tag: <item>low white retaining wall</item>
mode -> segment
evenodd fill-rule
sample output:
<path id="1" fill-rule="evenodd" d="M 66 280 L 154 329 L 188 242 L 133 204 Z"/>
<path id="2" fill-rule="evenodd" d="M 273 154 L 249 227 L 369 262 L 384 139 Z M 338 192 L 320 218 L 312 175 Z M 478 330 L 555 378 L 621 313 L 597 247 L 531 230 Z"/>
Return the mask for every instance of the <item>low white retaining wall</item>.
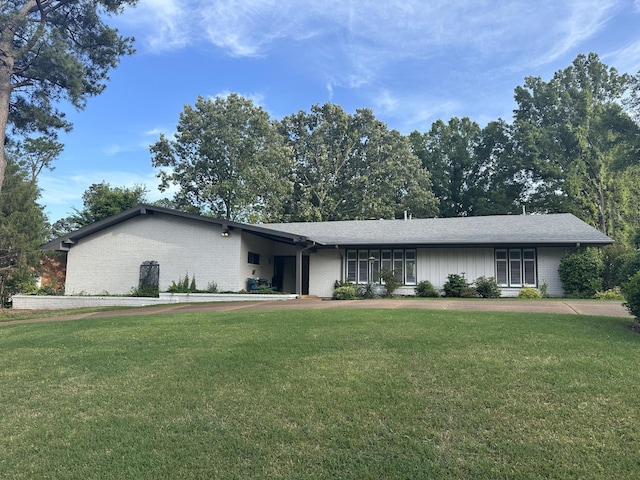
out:
<path id="1" fill-rule="evenodd" d="M 103 296 L 51 296 L 17 295 L 12 296 L 14 309 L 31 310 L 54 310 L 80 308 L 117 306 L 132 307 L 140 307 L 160 304 L 181 303 L 196 303 L 242 301 L 280 301 L 296 299 L 298 295 L 256 294 L 183 294 L 160 293 L 159 298 L 149 297 L 125 297 Z"/>

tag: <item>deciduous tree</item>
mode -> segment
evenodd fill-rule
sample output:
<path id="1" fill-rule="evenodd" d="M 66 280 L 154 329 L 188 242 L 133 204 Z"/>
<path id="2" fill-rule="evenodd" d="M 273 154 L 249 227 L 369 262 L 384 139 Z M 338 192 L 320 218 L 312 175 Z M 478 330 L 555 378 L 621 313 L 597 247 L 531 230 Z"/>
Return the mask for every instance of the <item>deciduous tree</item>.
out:
<path id="1" fill-rule="evenodd" d="M 52 227 L 54 236 L 59 236 L 70 231 L 86 226 L 135 206 L 141 203 L 145 203 L 147 190 L 144 186 L 124 187 L 111 187 L 106 181 L 98 184 L 93 184 L 82 194 L 83 204 L 83 209 L 78 209 L 74 208 L 74 213 L 68 217 L 58 220 Z"/>
<path id="2" fill-rule="evenodd" d="M 175 197 L 178 204 L 191 204 L 203 213 L 231 220 L 246 221 L 260 221 L 279 220 L 282 201 L 290 196 L 292 155 L 267 112 L 248 99 L 233 93 L 225 98 L 207 99 L 199 97 L 194 107 L 186 105 L 180 116 L 175 138 L 171 139 L 163 135 L 151 148 L 153 166 L 160 168 L 161 190 L 174 185 L 180 188 Z"/>
<path id="3" fill-rule="evenodd" d="M 465 117 L 461 119 L 454 117 L 447 124 L 441 120 L 434 122 L 429 132 L 422 134 L 414 131 L 409 137 L 411 141 L 414 153 L 420 157 L 423 166 L 431 173 L 433 185 L 433 192 L 439 201 L 440 215 L 444 217 L 467 215 L 472 213 L 474 202 L 474 195 L 472 189 L 479 165 L 474 152 L 481 139 L 481 130 L 478 124 Z"/>
<path id="4" fill-rule="evenodd" d="M 533 77 L 526 78 L 524 86 L 516 88 L 515 98 L 519 106 L 515 112 L 515 125 L 523 159 L 530 169 L 533 187 L 531 200 L 538 210 L 547 212 L 570 211 L 610 236 L 620 236 L 627 226 L 621 220 L 625 215 L 624 202 L 630 187 L 623 172 L 628 166 L 637 163 L 639 128 L 620 106 L 630 86 L 630 77 L 606 66 L 593 54 L 578 56 L 570 67 L 557 72 L 549 82 Z"/>
<path id="5" fill-rule="evenodd" d="M 370 109 L 359 109 L 352 116 L 335 104 L 314 105 L 309 113 L 302 111 L 284 118 L 281 123 L 282 131 L 295 155 L 294 178 L 294 193 L 286 212 L 286 219 L 292 221 L 319 221 L 376 218 L 396 218 L 403 215 L 404 211 L 416 216 L 432 216 L 437 214 L 437 203 L 432 192 L 429 172 L 423 168 L 418 158 L 412 153 L 407 139 L 375 118 Z"/>

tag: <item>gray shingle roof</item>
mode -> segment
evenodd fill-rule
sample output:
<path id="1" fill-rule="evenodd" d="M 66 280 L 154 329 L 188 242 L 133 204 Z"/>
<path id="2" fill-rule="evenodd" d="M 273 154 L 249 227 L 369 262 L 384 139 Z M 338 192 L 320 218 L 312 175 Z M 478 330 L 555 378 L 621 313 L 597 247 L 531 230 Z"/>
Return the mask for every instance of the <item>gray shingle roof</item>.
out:
<path id="1" fill-rule="evenodd" d="M 391 245 L 395 244 L 410 245 L 493 245 L 525 244 L 556 245 L 580 244 L 585 245 L 603 245 L 613 243 L 613 240 L 571 214 L 548 214 L 546 215 L 512 215 L 401 220 L 377 220 L 263 224 L 266 228 L 305 236 L 312 240 L 324 245 Z"/>
<path id="2" fill-rule="evenodd" d="M 250 225 L 180 212 L 175 210 L 147 205 L 140 205 L 48 242 L 39 248 L 46 250 L 64 250 L 82 238 L 137 216 L 157 213 L 182 217 L 197 221 L 221 225 L 234 229 L 242 230 L 280 242 L 295 244 L 308 244 L 313 241 L 320 245 L 358 246 L 377 245 L 433 246 L 510 245 L 588 245 L 600 246 L 613 243 L 612 239 L 570 214 L 488 216 L 427 219 L 343 221 L 307 223 L 287 223 Z"/>

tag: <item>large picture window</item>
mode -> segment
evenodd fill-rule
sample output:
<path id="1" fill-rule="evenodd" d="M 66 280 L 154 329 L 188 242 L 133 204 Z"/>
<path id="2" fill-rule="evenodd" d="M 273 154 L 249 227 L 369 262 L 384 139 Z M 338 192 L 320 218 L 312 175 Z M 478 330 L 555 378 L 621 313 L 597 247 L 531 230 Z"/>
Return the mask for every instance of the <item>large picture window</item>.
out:
<path id="1" fill-rule="evenodd" d="M 373 283 L 381 283 L 378 273 L 382 270 L 392 270 L 396 272 L 396 276 L 406 285 L 415 285 L 417 282 L 417 259 L 416 250 L 402 250 L 398 249 L 394 250 L 370 250 L 361 249 L 357 250 L 347 250 L 346 255 L 345 276 L 347 281 L 360 284 Z"/>
<path id="2" fill-rule="evenodd" d="M 496 281 L 500 286 L 507 287 L 537 286 L 536 249 L 497 249 L 495 252 L 495 259 Z"/>

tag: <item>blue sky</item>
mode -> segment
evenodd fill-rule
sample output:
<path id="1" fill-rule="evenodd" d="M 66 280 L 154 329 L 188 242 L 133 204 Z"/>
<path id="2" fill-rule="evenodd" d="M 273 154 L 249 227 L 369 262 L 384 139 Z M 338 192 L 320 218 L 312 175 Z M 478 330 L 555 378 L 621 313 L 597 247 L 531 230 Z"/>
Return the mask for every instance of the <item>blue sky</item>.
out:
<path id="1" fill-rule="evenodd" d="M 70 214 L 73 207 L 82 208 L 82 194 L 92 183 L 107 182 L 114 186 L 146 185 L 150 201 L 169 195 L 159 193 L 148 147 L 163 133 L 172 134 L 184 105 L 195 103 L 198 96 L 211 97 L 235 92 L 250 98 L 277 119 L 301 110 L 308 111 L 312 105 L 333 102 L 352 113 L 358 108 L 371 108 L 377 118 L 403 133 L 428 131 L 435 120 L 467 116 L 483 125 L 496 118 L 512 119 L 514 89 L 529 75 L 549 79 L 555 71 L 567 67 L 579 53 L 597 52 L 603 62 L 623 72 L 635 73 L 640 70 L 640 0 L 410 0 L 382 2 L 378 0 L 140 0 L 138 6 L 109 21 L 125 35 L 135 36 L 137 53 L 122 60 L 101 96 L 90 99 L 84 112 L 68 111 L 68 118 L 75 125 L 72 133 L 60 135 L 66 149 L 55 163 L 55 171 L 41 173 L 42 203 L 51 222 Z"/>

